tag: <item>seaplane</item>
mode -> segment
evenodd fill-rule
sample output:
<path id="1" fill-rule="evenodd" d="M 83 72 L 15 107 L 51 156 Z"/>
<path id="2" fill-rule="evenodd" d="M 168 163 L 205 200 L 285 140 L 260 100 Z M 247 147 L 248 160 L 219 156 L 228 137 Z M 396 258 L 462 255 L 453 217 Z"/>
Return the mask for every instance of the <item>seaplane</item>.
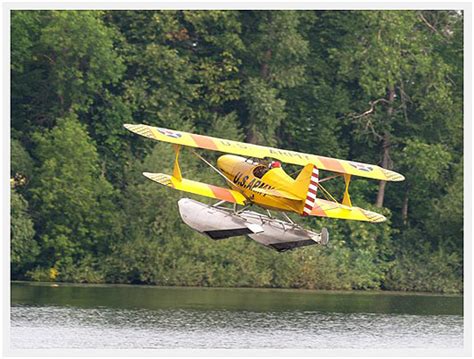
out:
<path id="1" fill-rule="evenodd" d="M 303 217 L 321 217 L 379 223 L 387 219 L 381 214 L 353 206 L 349 193 L 349 187 L 352 175 L 381 181 L 404 181 L 404 176 L 396 172 L 374 165 L 275 148 L 140 124 L 124 124 L 125 129 L 147 138 L 172 144 L 175 152 L 174 168 L 172 174 L 143 172 L 144 177 L 169 188 L 219 200 L 216 204 L 210 205 L 188 198 L 181 198 L 178 202 L 178 209 L 183 222 L 194 230 L 215 240 L 245 235 L 265 246 L 281 252 L 313 244 L 326 245 L 330 235 L 325 227 L 319 233 L 305 228 L 291 220 L 287 213 L 295 213 Z M 179 165 L 179 155 L 183 147 L 188 149 L 224 179 L 227 188 L 184 178 Z M 323 182 L 339 177 L 344 180 L 345 188 L 341 202 L 337 201 L 324 187 Z M 225 153 L 218 158 L 215 166 L 195 150 L 201 149 Z M 283 170 L 282 163 L 302 166 L 301 171 L 293 178 Z M 248 209 L 253 206 L 261 208 L 266 214 Z M 320 179 L 320 171 L 330 172 L 329 176 Z M 274 216 L 270 211 L 281 213 L 281 219 Z M 230 202 L 231 207 L 223 205 Z"/>

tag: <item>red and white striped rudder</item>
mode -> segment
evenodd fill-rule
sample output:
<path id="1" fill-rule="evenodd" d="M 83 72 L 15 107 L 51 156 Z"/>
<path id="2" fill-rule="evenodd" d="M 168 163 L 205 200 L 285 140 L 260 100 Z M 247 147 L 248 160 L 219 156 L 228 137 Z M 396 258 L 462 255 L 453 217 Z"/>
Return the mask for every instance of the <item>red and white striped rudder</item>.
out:
<path id="1" fill-rule="evenodd" d="M 310 181 L 303 211 L 303 216 L 305 216 L 310 215 L 313 208 L 314 208 L 319 184 L 319 171 L 317 167 L 313 165 L 313 169 L 311 174 Z"/>

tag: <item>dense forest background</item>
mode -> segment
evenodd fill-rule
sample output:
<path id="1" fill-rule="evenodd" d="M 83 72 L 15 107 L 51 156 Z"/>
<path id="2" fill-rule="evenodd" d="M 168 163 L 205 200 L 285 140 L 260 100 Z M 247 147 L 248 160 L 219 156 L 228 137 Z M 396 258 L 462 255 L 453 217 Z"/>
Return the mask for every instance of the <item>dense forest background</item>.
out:
<path id="1" fill-rule="evenodd" d="M 463 270 L 463 13 L 442 11 L 212 11 L 11 11 L 11 273 L 13 279 L 84 282 L 137 283 L 167 285 L 281 287 L 336 289 L 369 289 L 462 292 Z M 141 176 L 142 171 L 171 173 L 173 154 L 172 147 L 131 134 L 122 127 L 123 123 L 143 123 L 317 154 L 378 164 L 406 175 L 406 182 L 391 183 L 354 179 L 351 188 L 353 204 L 383 213 L 389 220 L 382 224 L 312 218 L 298 221 L 316 230 L 326 225 L 331 235 L 328 247 L 311 246 L 280 254 L 243 237 L 215 242 L 188 229 L 179 218 L 176 202 L 183 194 L 162 187 Z M 184 151 L 182 162 L 183 176 L 222 185 L 222 180 L 205 165 Z M 217 154 L 205 152 L 207 159 L 215 159 Z M 285 166 L 290 173 L 299 169 Z"/>

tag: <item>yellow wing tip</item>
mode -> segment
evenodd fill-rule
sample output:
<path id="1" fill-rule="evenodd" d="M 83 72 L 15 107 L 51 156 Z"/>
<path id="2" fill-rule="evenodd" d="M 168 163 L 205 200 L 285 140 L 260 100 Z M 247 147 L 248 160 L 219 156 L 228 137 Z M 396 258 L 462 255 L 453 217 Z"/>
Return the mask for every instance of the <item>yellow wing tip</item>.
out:
<path id="1" fill-rule="evenodd" d="M 151 180 L 155 182 L 161 183 L 164 180 L 163 175 L 164 174 L 158 173 L 142 172 L 142 175 Z"/>
<path id="2" fill-rule="evenodd" d="M 374 223 L 381 223 L 386 221 L 388 219 L 385 216 L 381 215 L 378 216 L 371 221 Z"/>
<path id="3" fill-rule="evenodd" d="M 154 173 L 146 172 L 142 172 L 142 175 L 153 181 L 161 183 L 162 182 L 171 178 L 172 176 L 166 174 L 160 173 Z"/>
<path id="4" fill-rule="evenodd" d="M 404 181 L 405 179 L 405 177 L 397 172 L 381 168 L 388 181 L 396 181 L 394 182 Z"/>
<path id="5" fill-rule="evenodd" d="M 363 214 L 366 216 L 368 221 L 372 223 L 381 223 L 386 221 L 387 219 L 386 217 L 378 213 L 362 209 Z"/>
<path id="6" fill-rule="evenodd" d="M 150 126 L 141 124 L 123 124 L 123 128 L 124 127 L 128 130 L 134 133 L 148 138 L 155 139 L 155 137 L 152 131 Z"/>
<path id="7" fill-rule="evenodd" d="M 123 128 L 124 127 L 131 132 L 137 134 L 142 134 L 140 130 L 141 129 L 143 129 L 143 125 L 131 124 L 123 124 Z"/>
<path id="8" fill-rule="evenodd" d="M 174 187 L 173 182 L 172 182 L 174 178 L 172 176 L 165 174 L 161 173 L 157 173 L 143 172 L 142 174 L 147 178 L 150 180 L 165 186 L 172 187 Z"/>
<path id="9" fill-rule="evenodd" d="M 138 125 L 134 124 L 123 124 L 123 128 L 124 127 L 128 130 L 133 132 L 134 128 Z"/>

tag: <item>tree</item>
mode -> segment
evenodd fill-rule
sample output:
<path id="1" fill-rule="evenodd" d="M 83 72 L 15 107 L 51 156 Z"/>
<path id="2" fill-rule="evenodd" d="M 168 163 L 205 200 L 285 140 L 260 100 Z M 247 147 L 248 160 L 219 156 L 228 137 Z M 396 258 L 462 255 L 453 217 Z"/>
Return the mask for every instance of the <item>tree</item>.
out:
<path id="1" fill-rule="evenodd" d="M 464 190 L 463 162 L 461 157 L 461 160 L 453 166 L 452 181 L 440 181 L 440 187 L 444 189 L 442 196 L 438 196 L 429 201 L 431 215 L 425 217 L 426 227 L 428 232 L 432 238 L 436 240 L 438 246 L 445 248 L 449 251 L 454 251 L 458 252 L 458 256 L 462 258 L 464 226 Z"/>
<path id="2" fill-rule="evenodd" d="M 131 110 L 132 115 L 135 121 L 155 124 L 167 127 L 181 127 L 193 122 L 195 115 L 191 105 L 198 95 L 198 86 L 190 81 L 193 75 L 193 68 L 190 63 L 186 47 L 190 46 L 186 32 L 181 32 L 182 27 L 178 19 L 178 11 L 127 11 L 112 14 L 112 19 L 122 32 L 124 39 L 122 52 L 128 59 L 128 66 L 126 75 L 124 79 L 124 99 Z"/>
<path id="3" fill-rule="evenodd" d="M 11 250 L 10 254 L 12 277 L 21 276 L 25 271 L 29 269 L 39 253 L 37 242 L 34 240 L 35 232 L 33 226 L 33 222 L 29 213 L 28 212 L 28 204 L 24 198 L 12 187 L 11 194 Z"/>
<path id="4" fill-rule="evenodd" d="M 23 185 L 30 180 L 33 172 L 34 167 L 34 163 L 32 159 L 20 141 L 13 139 L 11 142 L 11 163 L 10 174 L 11 178 Z"/>
<path id="5" fill-rule="evenodd" d="M 246 140 L 251 143 L 263 143 L 271 145 L 276 145 L 276 131 L 286 116 L 284 99 L 280 98 L 281 89 L 294 87 L 304 81 L 305 67 L 305 61 L 308 54 L 308 42 L 300 32 L 300 19 L 309 20 L 309 16 L 297 11 L 260 11 L 256 12 L 242 12 L 243 33 L 246 49 L 244 62 L 245 68 L 243 72 L 247 78 L 244 84 L 243 97 L 248 113 L 246 124 L 247 135 Z"/>
<path id="6" fill-rule="evenodd" d="M 239 20 L 239 13 L 235 11 L 211 10 L 213 11 L 183 11 L 181 35 L 192 46 L 184 46 L 176 41 L 175 45 L 186 49 L 191 63 L 194 69 L 194 75 L 192 81 L 199 85 L 199 95 L 198 106 L 205 111 L 226 113 L 226 104 L 239 99 L 241 94 L 240 86 L 241 82 L 238 76 L 239 69 L 242 61 L 240 57 L 245 48 L 241 36 L 241 24 Z M 176 38 L 177 34 L 172 36 Z"/>
<path id="7" fill-rule="evenodd" d="M 402 213 L 402 218 L 404 225 L 407 225 L 408 219 L 408 211 L 410 196 L 416 204 L 428 201 L 432 198 L 432 191 L 437 191 L 442 185 L 441 180 L 448 169 L 451 156 L 442 144 L 428 144 L 424 143 L 419 140 L 408 140 L 404 149 L 399 157 L 400 165 L 406 178 L 404 185 L 405 191 L 403 198 Z"/>
<path id="8" fill-rule="evenodd" d="M 100 93 L 104 86 L 117 82 L 121 77 L 124 67 L 121 59 L 114 50 L 115 33 L 102 22 L 101 17 L 103 13 L 99 11 L 15 11 L 12 20 L 12 29 L 15 39 L 12 43 L 13 64 L 12 69 L 12 78 L 14 85 L 12 89 L 12 113 L 15 129 L 25 125 L 25 121 L 34 128 L 38 126 L 52 127 L 56 118 L 66 116 L 70 111 L 85 112 L 93 102 L 95 96 Z"/>
<path id="9" fill-rule="evenodd" d="M 52 11 L 47 26 L 42 30 L 41 39 L 41 55 L 46 59 L 48 68 L 48 81 L 59 101 L 59 114 L 63 115 L 71 110 L 82 111 L 87 110 L 92 102 L 93 95 L 102 88 L 105 84 L 114 83 L 120 79 L 123 68 L 122 59 L 116 55 L 113 47 L 114 35 L 111 29 L 105 26 L 100 19 L 102 12 L 92 11 Z"/>
<path id="10" fill-rule="evenodd" d="M 305 73 L 304 80 L 298 82 L 296 86 L 284 90 L 282 95 L 286 103 L 286 109 L 287 115 L 284 126 L 280 127 L 279 134 L 288 148 L 297 149 L 303 152 L 314 153 L 331 157 L 345 158 L 349 157 L 350 141 L 351 135 L 343 133 L 344 125 L 343 116 L 350 111 L 351 91 L 337 79 L 338 65 L 337 60 L 331 58 L 330 51 L 343 45 L 338 44 L 345 37 L 341 33 L 342 26 L 336 25 L 340 22 L 347 21 L 346 16 L 341 16 L 340 12 L 326 11 L 318 11 L 310 21 L 303 21 L 305 33 L 315 34 L 308 37 L 309 47 L 309 54 L 305 62 Z M 331 44 L 330 49 L 327 44 Z"/>
<path id="11" fill-rule="evenodd" d="M 363 11 L 351 13 L 348 17 L 350 20 L 343 25 L 352 30 L 346 32 L 346 49 L 334 49 L 332 56 L 339 58 L 339 74 L 346 82 L 355 81 L 363 92 L 363 96 L 371 105 L 370 109 L 360 115 L 352 116 L 352 120 L 357 124 L 357 135 L 369 136 L 379 145 L 381 156 L 381 165 L 385 168 L 392 168 L 391 148 L 402 141 L 393 134 L 401 134 L 398 129 L 409 122 L 411 117 L 423 115 L 418 113 L 428 106 L 449 106 L 451 102 L 450 95 L 450 86 L 447 80 L 448 67 L 440 58 L 433 54 L 435 47 L 415 11 Z M 381 207 L 384 202 L 386 182 L 380 181 L 376 202 L 376 207 Z"/>
<path id="12" fill-rule="evenodd" d="M 34 139 L 37 144 L 35 153 L 41 164 L 36 173 L 30 189 L 37 232 L 40 239 L 42 255 L 42 267 L 55 267 L 60 273 L 74 266 L 89 253 L 96 256 L 106 252 L 111 242 L 120 240 L 119 210 L 116 200 L 116 194 L 111 186 L 105 179 L 99 166 L 97 152 L 83 125 L 80 124 L 74 115 L 57 121 L 57 125 L 52 130 L 35 134 Z"/>

